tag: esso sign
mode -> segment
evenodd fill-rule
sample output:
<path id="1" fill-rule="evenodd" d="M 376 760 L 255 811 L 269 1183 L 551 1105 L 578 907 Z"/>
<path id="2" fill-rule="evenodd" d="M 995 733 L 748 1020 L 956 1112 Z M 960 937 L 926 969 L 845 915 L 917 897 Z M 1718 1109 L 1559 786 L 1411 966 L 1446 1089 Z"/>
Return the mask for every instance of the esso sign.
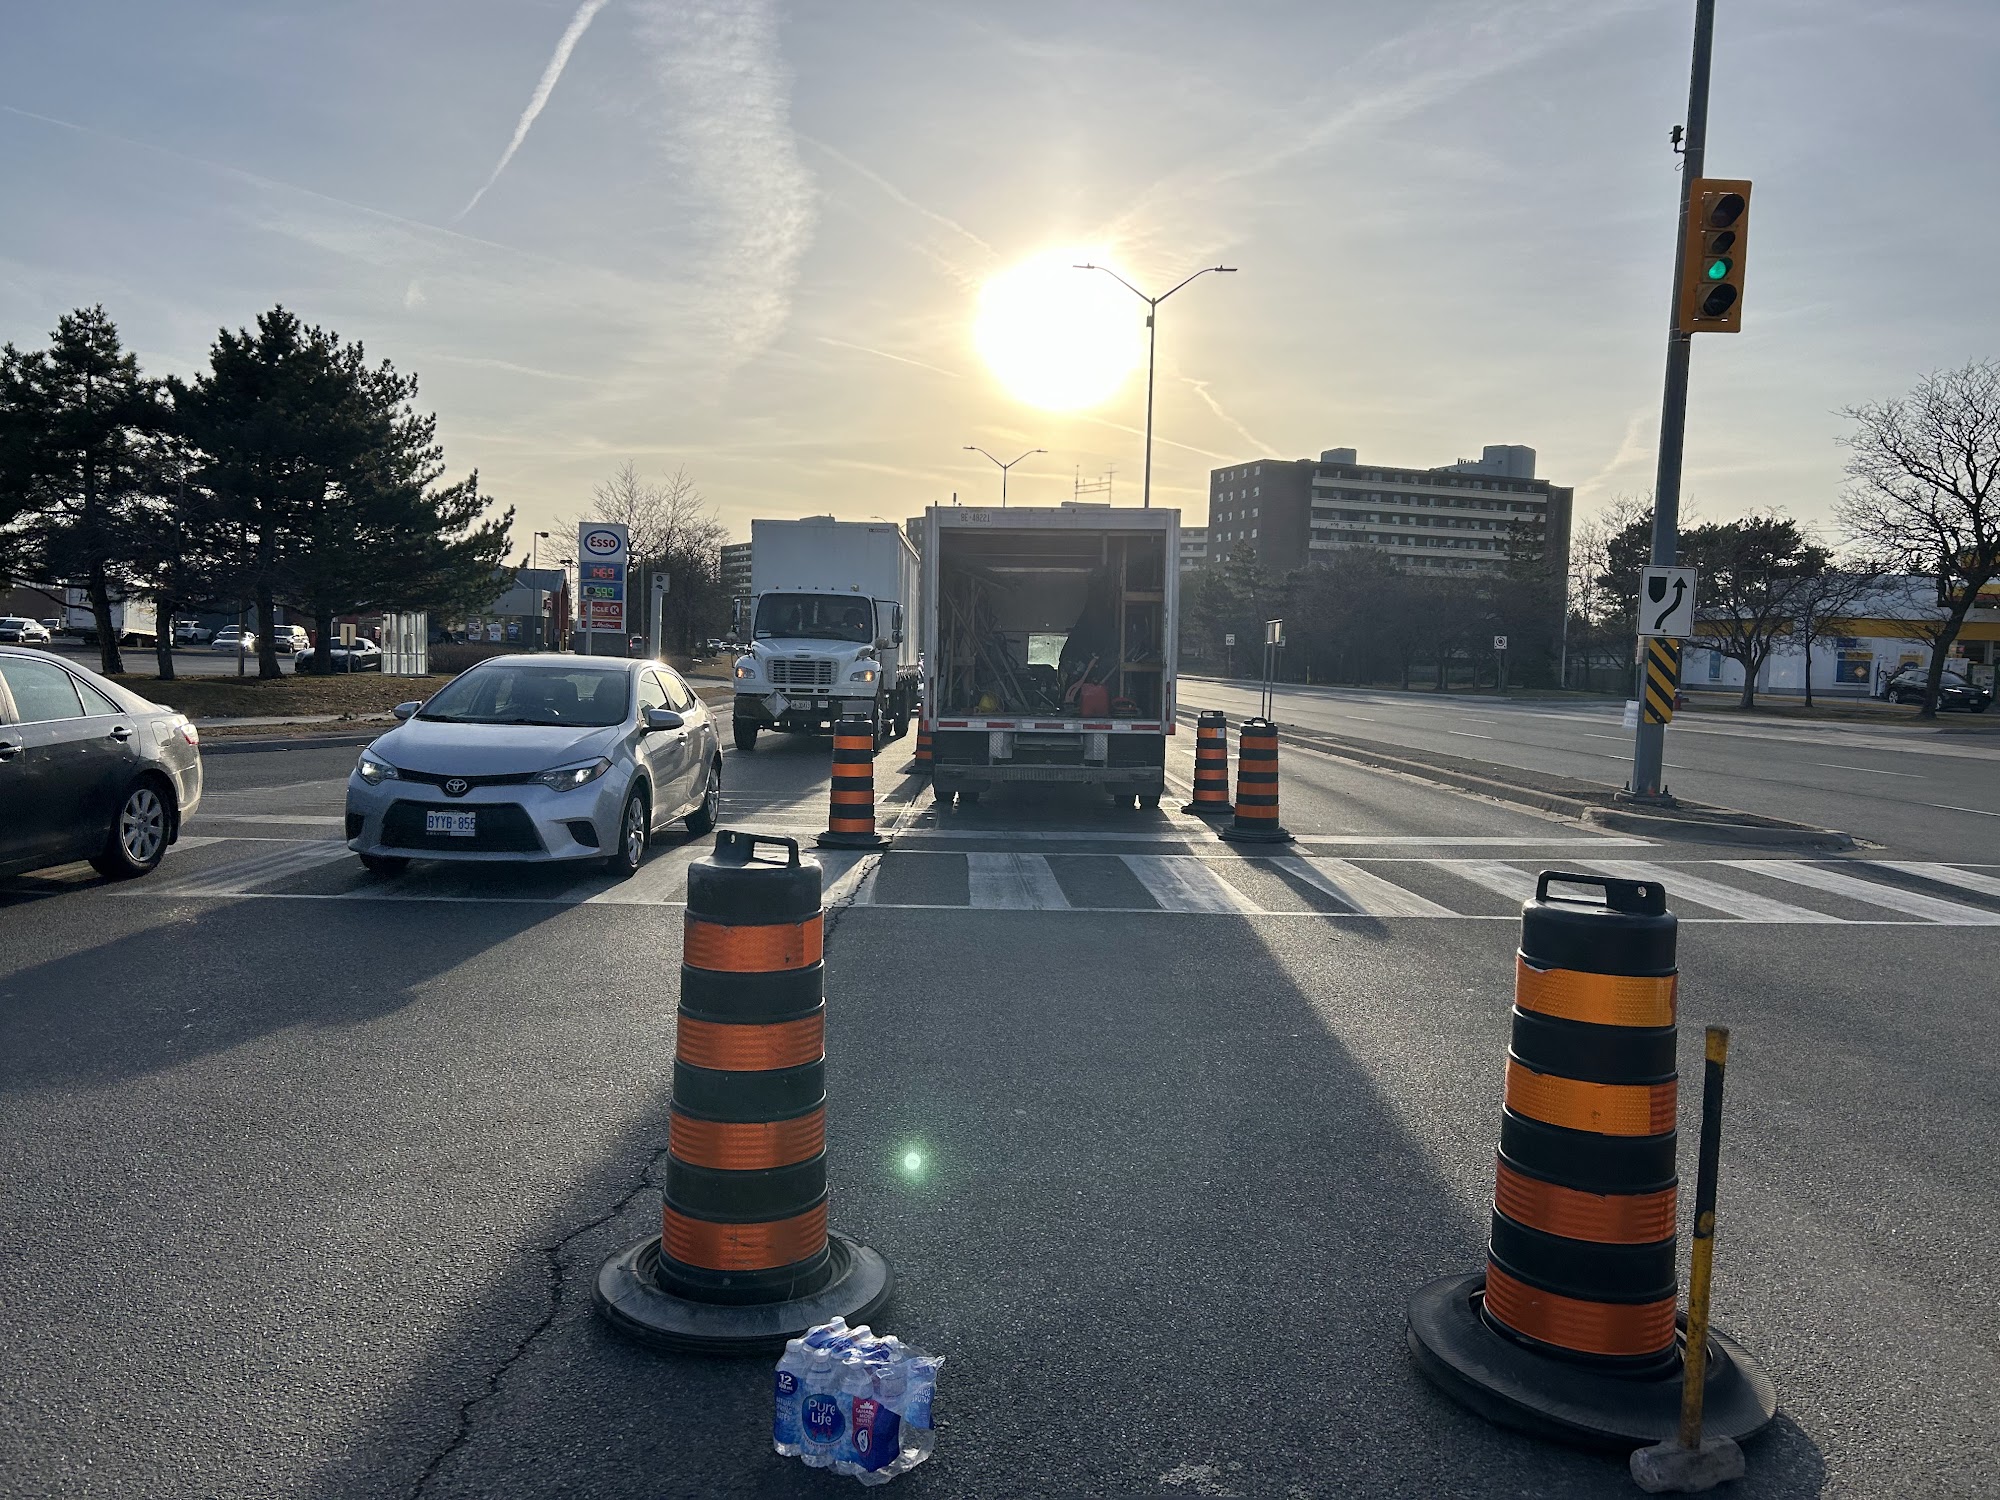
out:
<path id="1" fill-rule="evenodd" d="M 616 555 L 624 549 L 623 540 L 618 534 L 607 529 L 601 528 L 585 532 L 582 543 L 585 551 L 593 556 L 604 557 Z"/>

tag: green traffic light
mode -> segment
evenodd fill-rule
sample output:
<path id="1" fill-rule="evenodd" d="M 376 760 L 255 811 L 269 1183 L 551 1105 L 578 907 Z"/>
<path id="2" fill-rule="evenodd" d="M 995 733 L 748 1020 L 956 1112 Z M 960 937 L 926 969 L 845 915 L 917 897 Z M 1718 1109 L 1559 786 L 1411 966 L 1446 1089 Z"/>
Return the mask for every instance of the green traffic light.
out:
<path id="1" fill-rule="evenodd" d="M 1733 265 L 1728 259 L 1714 259 L 1708 265 L 1706 271 L 1706 278 L 1712 281 L 1722 281 L 1729 275 Z"/>

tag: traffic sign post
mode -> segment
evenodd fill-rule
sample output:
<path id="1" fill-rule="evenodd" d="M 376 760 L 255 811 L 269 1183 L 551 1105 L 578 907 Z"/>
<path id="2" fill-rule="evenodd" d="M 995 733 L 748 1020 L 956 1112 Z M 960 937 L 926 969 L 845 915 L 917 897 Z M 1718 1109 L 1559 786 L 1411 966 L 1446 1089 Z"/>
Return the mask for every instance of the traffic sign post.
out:
<path id="1" fill-rule="evenodd" d="M 662 657 L 664 642 L 664 608 L 669 589 L 669 577 L 665 572 L 653 574 L 651 582 L 651 607 L 649 623 L 649 643 L 651 656 L 656 659 Z"/>
<path id="2" fill-rule="evenodd" d="M 1272 711 L 1272 681 L 1276 654 L 1284 645 L 1283 622 L 1280 618 L 1265 622 L 1264 655 L 1264 667 L 1260 716 L 1269 721 Z"/>
<path id="3" fill-rule="evenodd" d="M 595 655 L 595 634 L 603 631 L 622 644 L 626 630 L 626 576 L 629 559 L 629 528 L 616 523 L 584 522 L 578 528 L 578 613 L 584 636 L 584 655 Z"/>
<path id="4" fill-rule="evenodd" d="M 1496 692 L 1504 692 L 1506 688 L 1506 676 L 1508 639 L 1506 635 L 1497 634 L 1491 639 L 1497 662 L 1496 677 Z"/>
<path id="5" fill-rule="evenodd" d="M 1225 676 L 1233 676 L 1233 649 L 1236 643 L 1236 635 L 1232 632 L 1225 632 L 1225 639 L 1226 656 L 1225 663 Z"/>
<path id="6" fill-rule="evenodd" d="M 1692 635 L 1696 603 L 1697 570 L 1689 567 L 1647 567 L 1643 572 L 1639 600 L 1638 634 L 1643 637 L 1687 638 Z"/>

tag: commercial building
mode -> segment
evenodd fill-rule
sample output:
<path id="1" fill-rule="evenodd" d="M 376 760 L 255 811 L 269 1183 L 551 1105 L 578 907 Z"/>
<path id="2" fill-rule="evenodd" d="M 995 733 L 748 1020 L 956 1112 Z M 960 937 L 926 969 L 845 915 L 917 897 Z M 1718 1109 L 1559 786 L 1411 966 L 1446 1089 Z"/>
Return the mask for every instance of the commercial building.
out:
<path id="1" fill-rule="evenodd" d="M 1501 572 L 1522 535 L 1540 533 L 1544 555 L 1557 569 L 1568 566 L 1573 491 L 1535 476 L 1535 450 L 1517 445 L 1485 446 L 1480 459 L 1424 469 L 1361 463 L 1354 448 L 1328 449 L 1316 460 L 1260 459 L 1212 471 L 1208 533 L 1209 555 L 1220 557 L 1248 544 L 1265 570 L 1280 574 L 1330 559 L 1331 553 L 1350 547 L 1382 551 L 1411 571 L 1475 575 Z"/>
<path id="2" fill-rule="evenodd" d="M 740 638 L 746 630 L 745 614 L 752 591 L 752 542 L 724 543 L 720 549 L 719 577 L 724 595 L 730 602 L 731 635 Z"/>

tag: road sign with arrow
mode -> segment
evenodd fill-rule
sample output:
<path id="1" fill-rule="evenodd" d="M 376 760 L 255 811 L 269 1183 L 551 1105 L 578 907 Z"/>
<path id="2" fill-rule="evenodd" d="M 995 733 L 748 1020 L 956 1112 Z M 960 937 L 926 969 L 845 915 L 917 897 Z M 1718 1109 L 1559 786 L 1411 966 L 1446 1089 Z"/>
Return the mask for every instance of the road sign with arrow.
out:
<path id="1" fill-rule="evenodd" d="M 1638 603 L 1638 635 L 1648 637 L 1686 638 L 1692 635 L 1695 617 L 1697 570 L 1683 567 L 1648 567 L 1643 571 Z"/>

